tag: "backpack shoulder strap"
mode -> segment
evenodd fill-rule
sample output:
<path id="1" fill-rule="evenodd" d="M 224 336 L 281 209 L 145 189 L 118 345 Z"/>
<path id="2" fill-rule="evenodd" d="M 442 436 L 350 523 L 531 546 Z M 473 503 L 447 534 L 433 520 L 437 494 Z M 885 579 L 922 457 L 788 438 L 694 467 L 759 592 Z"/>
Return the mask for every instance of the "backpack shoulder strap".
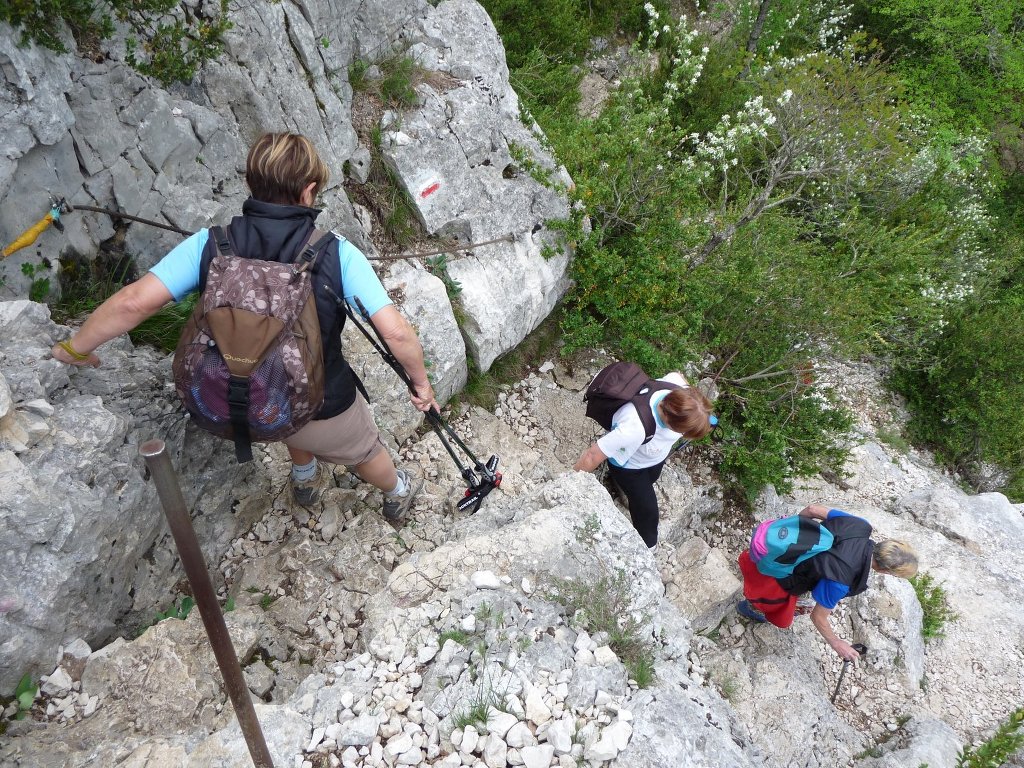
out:
<path id="1" fill-rule="evenodd" d="M 217 251 L 220 255 L 229 256 L 235 255 L 235 252 L 231 244 L 228 232 L 225 228 L 218 225 L 210 228 L 209 232 L 210 238 L 214 241 Z"/>
<path id="2" fill-rule="evenodd" d="M 310 233 L 305 245 L 294 261 L 300 272 L 313 269 L 319 257 L 336 238 L 332 232 L 327 232 L 314 228 Z"/>
<path id="3" fill-rule="evenodd" d="M 680 385 L 668 382 L 651 379 L 645 385 L 642 392 L 629 401 L 634 404 L 645 430 L 645 443 L 651 439 L 656 431 L 657 427 L 656 419 L 650 404 L 651 399 L 655 393 L 662 391 L 680 389 Z"/>

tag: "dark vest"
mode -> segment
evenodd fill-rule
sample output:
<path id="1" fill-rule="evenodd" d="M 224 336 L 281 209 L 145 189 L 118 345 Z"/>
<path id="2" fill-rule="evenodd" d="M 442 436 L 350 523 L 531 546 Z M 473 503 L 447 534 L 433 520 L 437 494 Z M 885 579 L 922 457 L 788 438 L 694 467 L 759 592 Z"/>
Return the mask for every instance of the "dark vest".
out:
<path id="1" fill-rule="evenodd" d="M 871 570 L 874 542 L 869 538 L 873 530 L 866 520 L 851 516 L 839 516 L 823 521 L 822 525 L 834 535 L 834 543 L 830 549 L 812 557 L 798 565 L 791 576 L 778 580 L 783 589 L 793 595 L 800 595 L 812 589 L 821 579 L 825 578 L 850 587 L 849 596 L 853 596 L 865 591 Z"/>
<path id="2" fill-rule="evenodd" d="M 270 260 L 285 263 L 293 261 L 306 243 L 315 225 L 320 210 L 303 206 L 276 205 L 249 198 L 243 205 L 242 216 L 234 217 L 227 230 L 235 253 L 244 258 Z M 346 317 L 335 298 L 322 287 L 325 283 L 342 296 L 339 254 L 339 242 L 335 241 L 320 255 L 314 268 L 314 293 L 323 346 L 325 386 L 324 404 L 316 419 L 329 419 L 352 406 L 357 391 L 354 374 L 342 355 L 341 334 Z M 200 292 L 204 289 L 209 267 L 216 252 L 216 244 L 212 237 L 207 242 L 200 263 Z"/>

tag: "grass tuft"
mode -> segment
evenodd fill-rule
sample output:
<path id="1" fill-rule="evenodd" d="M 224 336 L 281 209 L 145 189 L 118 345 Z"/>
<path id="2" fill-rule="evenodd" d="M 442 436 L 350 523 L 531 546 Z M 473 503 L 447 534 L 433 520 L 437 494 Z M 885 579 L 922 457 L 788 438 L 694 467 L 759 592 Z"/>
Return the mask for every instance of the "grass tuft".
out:
<path id="1" fill-rule="evenodd" d="M 653 645 L 643 638 L 643 621 L 634 616 L 631 609 L 629 587 L 625 572 L 620 570 L 614 577 L 602 577 L 595 582 L 586 584 L 561 578 L 553 578 L 550 598 L 566 607 L 574 623 L 579 623 L 590 633 L 605 632 L 609 637 L 609 645 L 623 662 L 630 677 L 642 688 L 649 687 L 655 680 Z"/>
<path id="2" fill-rule="evenodd" d="M 960 617 L 950 608 L 945 591 L 940 584 L 936 583 L 931 574 L 923 572 L 909 580 L 913 587 L 923 610 L 922 631 L 922 636 L 926 642 L 944 636 L 944 627 L 949 622 L 954 621 Z"/>

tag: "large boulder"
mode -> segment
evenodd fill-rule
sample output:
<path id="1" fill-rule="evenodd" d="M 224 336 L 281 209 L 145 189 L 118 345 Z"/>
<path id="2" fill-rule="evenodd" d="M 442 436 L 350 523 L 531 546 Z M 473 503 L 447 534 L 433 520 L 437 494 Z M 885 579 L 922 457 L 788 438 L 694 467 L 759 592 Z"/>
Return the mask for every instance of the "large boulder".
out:
<path id="1" fill-rule="evenodd" d="M 68 332 L 50 321 L 46 306 L 26 301 L 0 303 L 0 378 L 9 394 L 7 412 L 0 420 L 0 535 L 5 544 L 0 554 L 0 651 L 6 663 L 0 668 L 0 691 L 11 691 L 24 673 L 38 674 L 53 669 L 60 644 L 81 636 L 95 647 L 121 630 L 150 618 L 167 603 L 180 569 L 156 495 L 137 447 L 154 436 L 165 441 L 207 558 L 216 559 L 229 541 L 254 520 L 232 511 L 235 494 L 266 487 L 266 480 L 249 465 L 235 465 L 228 445 L 188 426 L 169 381 L 169 358 L 152 350 L 133 350 L 127 339 L 117 339 L 98 350 L 105 364 L 101 369 L 69 368 L 49 358 L 49 347 Z"/>
<path id="2" fill-rule="evenodd" d="M 411 51 L 423 67 L 448 73 L 457 81 L 446 91 L 421 88 L 422 105 L 399 115 L 386 115 L 381 128 L 386 141 L 383 156 L 405 189 L 428 233 L 454 236 L 460 244 L 495 242 L 456 254 L 447 264 L 447 272 L 461 287 L 459 298 L 468 346 L 480 369 L 486 371 L 498 355 L 516 345 L 547 316 L 568 287 L 568 253 L 545 227 L 545 221 L 569 216 L 564 187 L 569 181 L 563 169 L 559 169 L 537 135 L 520 122 L 518 99 L 510 85 L 502 45 L 486 12 L 474 0 L 453 0 L 441 4 L 420 22 L 421 40 Z"/>

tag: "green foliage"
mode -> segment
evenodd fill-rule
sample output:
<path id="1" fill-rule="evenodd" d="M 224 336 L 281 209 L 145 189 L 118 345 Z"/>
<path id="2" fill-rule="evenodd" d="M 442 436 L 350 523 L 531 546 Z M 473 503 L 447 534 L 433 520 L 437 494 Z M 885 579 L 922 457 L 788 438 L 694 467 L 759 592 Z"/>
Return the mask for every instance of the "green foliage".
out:
<path id="1" fill-rule="evenodd" d="M 1024 706 L 1010 713 L 1006 721 L 1000 725 L 995 734 L 978 747 L 965 746 L 958 757 L 957 768 L 999 768 L 1004 765 L 1008 759 L 1024 747 Z"/>
<path id="2" fill-rule="evenodd" d="M 575 537 L 580 544 L 593 543 L 596 535 L 601 530 L 600 520 L 596 513 L 592 512 L 585 517 L 583 523 L 574 529 Z"/>
<path id="3" fill-rule="evenodd" d="M 414 60 L 407 56 L 399 56 L 385 60 L 381 65 L 383 76 L 380 83 L 380 95 L 385 102 L 391 105 L 401 107 L 410 107 L 416 104 L 418 98 L 415 90 L 418 68 Z"/>
<path id="4" fill-rule="evenodd" d="M 1010 470 L 1011 477 L 1004 491 L 1015 500 L 1024 499 L 1024 449 L 1020 440 L 1024 427 L 1024 413 L 1019 406 L 1024 394 L 1024 262 L 1004 281 L 976 294 L 950 317 L 941 334 L 929 347 L 927 361 L 921 366 L 904 366 L 894 375 L 894 383 L 908 398 L 913 413 L 909 429 L 913 438 L 932 447 L 938 454 L 968 475 L 982 462 L 993 462 Z"/>
<path id="5" fill-rule="evenodd" d="M 451 630 L 447 630 L 441 633 L 438 638 L 438 647 L 442 649 L 444 645 L 448 640 L 452 640 L 460 645 L 467 646 L 470 639 L 470 636 L 464 631 L 455 629 Z"/>
<path id="6" fill-rule="evenodd" d="M 567 579 L 553 578 L 550 598 L 565 606 L 573 621 L 591 633 L 604 632 L 609 636 L 609 645 L 623 662 L 630 677 L 641 687 L 649 687 L 655 680 L 654 667 L 655 658 L 651 643 L 643 637 L 643 620 L 636 617 L 632 611 L 629 584 L 625 572 L 620 570 L 614 577 L 604 576 L 592 583 L 583 583 Z"/>
<path id="7" fill-rule="evenodd" d="M 21 720 L 25 718 L 32 707 L 39 690 L 39 685 L 33 682 L 31 675 L 25 674 L 18 683 L 13 694 L 13 699 L 17 704 L 17 710 L 13 716 L 14 720 Z"/>
<path id="8" fill-rule="evenodd" d="M 178 601 L 174 602 L 166 611 L 158 613 L 154 619 L 154 623 L 170 618 L 182 620 L 185 620 L 195 606 L 195 600 L 191 596 L 187 596 Z"/>
<path id="9" fill-rule="evenodd" d="M 944 633 L 944 627 L 947 622 L 955 621 L 959 616 L 949 607 L 946 594 L 941 584 L 935 582 L 934 577 L 925 571 L 909 579 L 912 585 L 923 610 L 922 629 L 922 637 L 927 641 L 942 637 Z"/>
<path id="10" fill-rule="evenodd" d="M 510 69 L 520 68 L 535 49 L 544 55 L 573 63 L 581 61 L 593 37 L 608 35 L 617 31 L 638 32 L 643 24 L 642 4 L 625 0 L 547 0 L 540 2 L 529 0 L 485 0 L 482 4 L 488 12 L 503 40 Z"/>
<path id="11" fill-rule="evenodd" d="M 166 619 L 174 619 L 185 620 L 195 606 L 195 600 L 191 596 L 187 596 L 178 601 L 174 601 L 168 609 L 157 613 L 151 622 L 143 624 L 137 631 L 137 636 L 141 636 L 149 627 Z"/>
<path id="12" fill-rule="evenodd" d="M 480 604 L 474 612 L 474 616 L 479 622 L 484 623 L 488 622 L 495 616 L 493 607 L 486 601 Z M 497 623 L 501 624 L 500 617 Z"/>
<path id="13" fill-rule="evenodd" d="M 92 261 L 76 255 L 62 257 L 60 265 L 60 297 L 51 307 L 51 314 L 57 322 L 65 324 L 90 313 L 108 298 L 137 277 L 131 258 L 120 255 L 110 258 L 102 252 Z"/>
<path id="14" fill-rule="evenodd" d="M 273 604 L 279 598 L 275 595 L 272 595 L 268 593 L 264 593 L 261 598 L 259 604 L 262 610 L 267 611 Z"/>
<path id="15" fill-rule="evenodd" d="M 450 301 L 454 301 L 462 291 L 462 287 L 460 282 L 451 277 L 447 270 L 448 262 L 448 258 L 447 254 L 439 254 L 439 255 L 425 259 L 425 267 L 430 273 L 441 279 L 444 285 Z"/>
<path id="16" fill-rule="evenodd" d="M 549 127 L 557 130 L 560 121 L 574 121 L 580 98 L 579 86 L 585 71 L 577 65 L 550 58 L 535 47 L 527 53 L 521 65 L 510 72 L 510 81 L 516 91 L 527 104 L 535 117 Z"/>
<path id="17" fill-rule="evenodd" d="M 885 49 L 897 55 L 894 66 L 907 83 L 909 95 L 915 107 L 950 128 L 960 130 L 966 126 L 990 130 L 997 121 L 1019 125 L 1024 117 L 1024 107 L 1018 95 L 1024 91 L 1024 30 L 1018 4 L 994 0 L 860 0 L 856 4 L 859 22 L 880 39 Z"/>
<path id="18" fill-rule="evenodd" d="M 183 327 L 192 313 L 198 300 L 199 293 L 192 293 L 179 302 L 172 303 L 162 308 L 154 315 L 140 323 L 129 335 L 134 343 L 151 345 L 169 353 L 175 349 Z"/>
<path id="19" fill-rule="evenodd" d="M 127 62 L 140 72 L 157 78 L 165 85 L 175 81 L 190 82 L 200 64 L 219 55 L 223 49 L 223 35 L 232 25 L 227 19 L 228 0 L 220 0 L 217 17 L 209 18 L 201 17 L 193 5 L 170 0 L 13 0 L 0 5 L 0 19 L 21 30 L 21 43 L 35 42 L 56 51 L 66 51 L 66 46 L 57 33 L 56 18 L 66 22 L 80 45 L 91 45 L 113 34 L 115 19 L 126 24 L 133 34 L 127 40 Z"/>
<path id="20" fill-rule="evenodd" d="M 135 38 L 129 38 L 127 42 L 126 61 L 142 74 L 155 77 L 165 85 L 175 82 L 191 82 L 198 68 L 203 62 L 214 59 L 223 52 L 223 33 L 231 27 L 231 22 L 227 21 L 228 0 L 220 0 L 220 15 L 213 19 L 192 18 L 187 6 L 181 6 L 185 14 L 185 19 L 175 19 L 170 22 L 156 22 L 144 17 L 140 17 L 137 10 L 133 14 L 123 13 L 124 19 L 129 21 L 142 42 L 137 42 Z"/>
<path id="21" fill-rule="evenodd" d="M 414 88 L 425 79 L 426 73 L 416 63 L 412 56 L 399 52 L 390 54 L 376 62 L 366 59 L 358 59 L 353 61 L 348 70 L 348 78 L 353 91 L 371 94 L 389 106 L 396 108 L 407 108 L 415 105 L 419 99 Z M 369 78 L 370 66 L 376 66 L 380 73 L 380 78 Z"/>
<path id="22" fill-rule="evenodd" d="M 735 677 L 726 675 L 722 678 L 719 684 L 721 695 L 729 702 L 734 703 L 737 694 L 740 688 L 739 684 Z"/>
<path id="23" fill-rule="evenodd" d="M 888 445 L 899 453 L 905 454 L 909 452 L 910 448 L 910 444 L 898 428 L 893 430 L 887 429 L 882 429 L 878 431 L 877 436 L 880 441 Z"/>
<path id="24" fill-rule="evenodd" d="M 31 301 L 43 303 L 50 294 L 51 286 L 49 277 L 45 276 L 51 265 L 45 260 L 37 265 L 26 262 L 21 264 L 21 273 L 31 280 L 28 297 Z"/>
<path id="25" fill-rule="evenodd" d="M 364 59 L 355 59 L 348 68 L 348 73 L 349 83 L 355 93 L 366 91 L 369 85 L 366 75 L 371 63 Z"/>
<path id="26" fill-rule="evenodd" d="M 459 711 L 453 715 L 453 724 L 455 728 L 464 729 L 468 726 L 472 725 L 486 726 L 489 712 L 492 705 L 488 698 L 484 696 L 478 696 L 464 709 Z"/>
<path id="27" fill-rule="evenodd" d="M 553 174 L 552 170 L 544 167 L 536 161 L 527 148 L 521 146 L 513 142 L 509 142 L 508 147 L 512 159 L 536 181 L 542 185 L 550 188 L 554 186 L 552 179 Z"/>

